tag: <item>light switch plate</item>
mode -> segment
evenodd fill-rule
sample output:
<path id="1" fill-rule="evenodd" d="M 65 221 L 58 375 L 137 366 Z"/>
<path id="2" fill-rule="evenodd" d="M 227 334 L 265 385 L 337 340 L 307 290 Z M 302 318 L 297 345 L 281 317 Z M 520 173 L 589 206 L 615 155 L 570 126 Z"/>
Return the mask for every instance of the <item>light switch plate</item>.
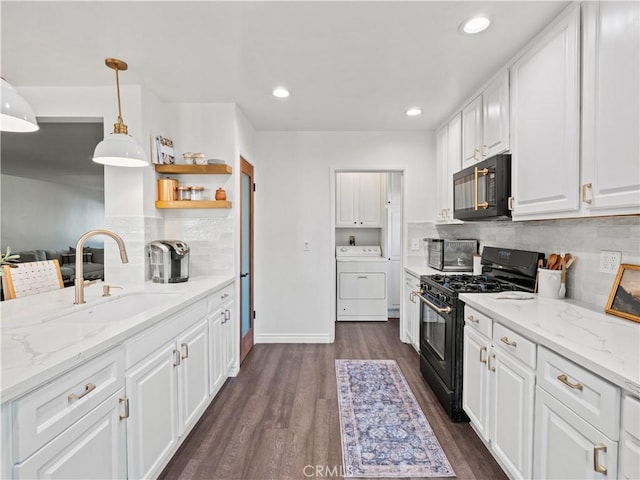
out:
<path id="1" fill-rule="evenodd" d="M 303 246 L 304 251 L 310 251 L 311 249 L 310 241 L 309 240 L 305 240 Z"/>
<path id="2" fill-rule="evenodd" d="M 414 251 L 419 251 L 420 249 L 420 239 L 418 238 L 412 238 L 411 241 L 411 250 Z"/>
<path id="3" fill-rule="evenodd" d="M 616 274 L 619 268 L 621 261 L 621 252 L 601 250 L 600 253 L 600 272 L 603 273 Z"/>

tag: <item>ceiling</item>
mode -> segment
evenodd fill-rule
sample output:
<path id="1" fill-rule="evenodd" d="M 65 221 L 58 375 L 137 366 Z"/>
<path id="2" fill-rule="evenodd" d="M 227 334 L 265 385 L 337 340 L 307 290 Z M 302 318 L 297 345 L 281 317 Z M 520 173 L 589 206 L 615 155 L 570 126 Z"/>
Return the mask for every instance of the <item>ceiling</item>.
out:
<path id="1" fill-rule="evenodd" d="M 1 75 L 15 86 L 114 86 L 114 73 L 104 66 L 105 57 L 118 57 L 129 63 L 129 70 L 121 74 L 121 84 L 138 84 L 168 102 L 236 102 L 257 130 L 344 131 L 433 130 L 570 2 L 537 1 L 459 2 L 342 1 L 228 2 L 206 1 L 42 2 L 1 0 Z M 457 29 L 462 21 L 478 13 L 488 14 L 493 22 L 489 30 L 474 36 L 461 35 Z M 292 90 L 289 99 L 275 99 L 270 91 L 279 84 Z M 407 117 L 404 110 L 415 105 L 424 109 L 420 117 Z"/>

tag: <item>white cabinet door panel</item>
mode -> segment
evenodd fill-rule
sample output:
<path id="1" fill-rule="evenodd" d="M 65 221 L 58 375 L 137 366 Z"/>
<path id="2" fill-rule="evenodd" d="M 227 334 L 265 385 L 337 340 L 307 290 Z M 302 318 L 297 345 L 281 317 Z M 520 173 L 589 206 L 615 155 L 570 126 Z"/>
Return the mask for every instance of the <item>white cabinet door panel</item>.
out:
<path id="1" fill-rule="evenodd" d="M 585 46 L 584 50 L 583 135 L 583 185 L 590 186 L 585 188 L 585 206 L 593 214 L 605 214 L 599 210 L 631 208 L 620 213 L 638 213 L 640 209 L 640 90 L 640 6 L 638 2 L 605 1 L 601 2 L 585 2 L 584 29 Z"/>
<path id="2" fill-rule="evenodd" d="M 463 408 L 469 417 L 476 430 L 485 440 L 489 439 L 488 421 L 490 388 L 487 365 L 490 346 L 490 340 L 473 330 L 468 326 L 464 326 L 463 380 Z"/>
<path id="3" fill-rule="evenodd" d="M 336 175 L 336 226 L 353 226 L 357 224 L 358 213 L 357 212 L 357 174 L 353 173 L 347 173 L 341 172 Z"/>
<path id="4" fill-rule="evenodd" d="M 218 308 L 208 315 L 209 329 L 209 372 L 210 378 L 209 382 L 210 388 L 209 392 L 212 396 L 217 392 L 224 382 L 225 378 L 223 375 L 223 349 L 222 328 L 223 314 L 222 310 Z"/>
<path id="5" fill-rule="evenodd" d="M 509 73 L 506 69 L 503 74 L 491 83 L 483 93 L 482 110 L 483 108 L 483 124 L 482 128 L 483 136 L 483 143 L 481 152 L 484 159 L 509 150 Z"/>
<path id="6" fill-rule="evenodd" d="M 128 474 L 129 478 L 149 478 L 155 473 L 166 456 L 176 443 L 178 438 L 177 392 L 176 357 L 175 343 L 171 342 L 158 350 L 150 357 L 126 373 L 126 390 L 130 405 L 130 414 L 127 429 L 130 433 L 127 436 Z"/>
<path id="7" fill-rule="evenodd" d="M 179 407 L 180 405 L 179 420 L 180 424 L 179 435 L 197 420 L 208 404 L 208 383 L 209 379 L 208 362 L 208 349 L 207 320 L 204 319 L 188 332 L 178 338 L 177 343 L 181 358 L 181 364 L 178 370 L 178 390 L 180 394 Z"/>
<path id="8" fill-rule="evenodd" d="M 576 212 L 579 207 L 579 160 L 580 50 L 580 9 L 576 7 L 542 39 L 515 62 L 511 69 L 512 173 L 512 191 L 514 198 L 513 219 L 525 216 L 553 217 L 556 212 Z"/>
<path id="9" fill-rule="evenodd" d="M 93 410 L 23 462 L 14 466 L 14 479 L 103 479 L 126 478 L 126 430 L 124 420 L 120 419 L 121 410 L 120 399 L 124 394 L 123 388 Z"/>
<path id="10" fill-rule="evenodd" d="M 359 194 L 359 223 L 361 226 L 382 227 L 382 173 L 358 173 L 360 183 Z"/>
<path id="11" fill-rule="evenodd" d="M 536 422 L 534 446 L 534 479 L 590 479 L 617 478 L 618 445 L 593 427 L 545 391 L 538 387 L 536 391 Z M 597 466 L 606 470 L 606 474 L 596 472 L 594 468 L 594 455 Z"/>
<path id="12" fill-rule="evenodd" d="M 640 399 L 626 395 L 623 400 L 622 411 L 622 429 L 620 441 L 620 448 L 621 452 L 620 459 L 620 479 L 636 480 L 640 478 Z"/>
<path id="13" fill-rule="evenodd" d="M 462 167 L 463 169 L 473 165 L 482 159 L 481 151 L 482 137 L 482 96 L 480 95 L 462 110 Z"/>
<path id="14" fill-rule="evenodd" d="M 492 382 L 493 394 L 491 421 L 491 438 L 493 451 L 517 478 L 531 478 L 533 454 L 533 435 L 535 372 L 502 352 L 496 351 L 494 358 L 495 362 Z"/>

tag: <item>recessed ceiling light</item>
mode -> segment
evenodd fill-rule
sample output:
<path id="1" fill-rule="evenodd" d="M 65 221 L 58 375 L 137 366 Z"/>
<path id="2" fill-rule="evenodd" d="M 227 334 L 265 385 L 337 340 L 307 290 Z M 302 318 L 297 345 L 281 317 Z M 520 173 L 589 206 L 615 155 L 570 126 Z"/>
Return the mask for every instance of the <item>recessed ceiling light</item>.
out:
<path id="1" fill-rule="evenodd" d="M 282 87 L 278 87 L 274 89 L 272 93 L 275 97 L 280 98 L 285 98 L 289 97 L 290 93 L 286 88 Z"/>
<path id="2" fill-rule="evenodd" d="M 483 31 L 490 26 L 490 19 L 484 16 L 476 16 L 462 23 L 460 29 L 463 33 L 470 34 L 474 34 L 479 33 Z"/>
<path id="3" fill-rule="evenodd" d="M 421 115 L 422 111 L 422 109 L 417 107 L 413 107 L 411 108 L 410 108 L 404 113 L 408 116 L 417 116 Z"/>

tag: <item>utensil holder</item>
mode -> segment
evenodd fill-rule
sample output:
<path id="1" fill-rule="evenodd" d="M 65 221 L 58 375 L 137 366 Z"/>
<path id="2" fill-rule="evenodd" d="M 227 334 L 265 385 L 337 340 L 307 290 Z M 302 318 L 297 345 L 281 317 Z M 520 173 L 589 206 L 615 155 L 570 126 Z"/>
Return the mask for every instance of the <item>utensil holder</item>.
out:
<path id="1" fill-rule="evenodd" d="M 564 292 L 561 292 L 561 270 L 552 270 L 541 268 L 538 271 L 539 278 L 538 279 L 538 293 L 540 297 L 556 299 L 564 298 Z"/>

